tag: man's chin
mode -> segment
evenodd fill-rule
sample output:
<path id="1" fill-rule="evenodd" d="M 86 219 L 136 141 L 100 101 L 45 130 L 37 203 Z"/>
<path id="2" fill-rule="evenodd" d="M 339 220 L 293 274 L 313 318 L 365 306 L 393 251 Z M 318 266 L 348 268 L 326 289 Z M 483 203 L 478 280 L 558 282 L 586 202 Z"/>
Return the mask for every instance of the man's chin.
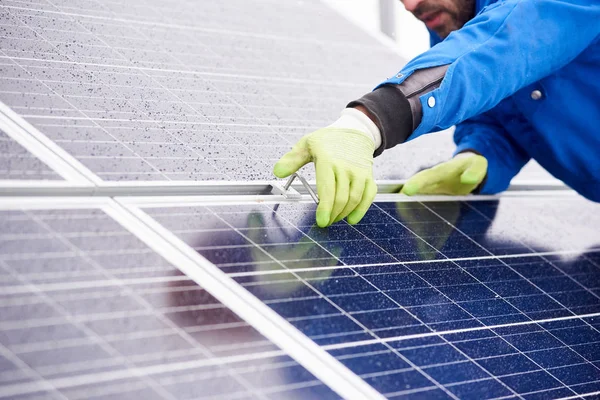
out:
<path id="1" fill-rule="evenodd" d="M 441 39 L 445 39 L 451 32 L 458 29 L 459 28 L 452 28 L 445 26 L 441 26 L 434 29 L 433 30 Z"/>

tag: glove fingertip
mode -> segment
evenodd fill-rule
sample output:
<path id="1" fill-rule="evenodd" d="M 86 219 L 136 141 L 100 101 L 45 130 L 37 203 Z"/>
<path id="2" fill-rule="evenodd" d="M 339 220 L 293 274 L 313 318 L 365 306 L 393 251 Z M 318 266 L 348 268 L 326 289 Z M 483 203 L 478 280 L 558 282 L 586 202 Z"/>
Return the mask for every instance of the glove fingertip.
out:
<path id="1" fill-rule="evenodd" d="M 296 171 L 291 171 L 290 167 L 285 162 L 280 160 L 274 165 L 273 169 L 273 173 L 276 177 L 281 178 L 285 178 L 291 175 L 291 174 Z"/>
<path id="2" fill-rule="evenodd" d="M 355 213 L 350 213 L 347 218 L 347 222 L 351 225 L 356 225 L 360 220 L 359 218 L 358 220 L 354 214 Z"/>
<path id="3" fill-rule="evenodd" d="M 316 212 L 316 221 L 318 226 L 322 228 L 324 228 L 328 226 L 330 221 L 331 216 L 330 212 L 322 211 L 321 212 L 320 210 Z"/>
<path id="4" fill-rule="evenodd" d="M 405 195 L 410 196 L 417 194 L 419 190 L 419 186 L 411 183 L 410 182 L 406 184 L 405 184 L 402 189 L 400 193 Z"/>
<path id="5" fill-rule="evenodd" d="M 352 212 L 347 216 L 346 221 L 351 225 L 355 225 L 359 223 L 362 219 L 366 213 L 366 211 L 356 210 Z"/>

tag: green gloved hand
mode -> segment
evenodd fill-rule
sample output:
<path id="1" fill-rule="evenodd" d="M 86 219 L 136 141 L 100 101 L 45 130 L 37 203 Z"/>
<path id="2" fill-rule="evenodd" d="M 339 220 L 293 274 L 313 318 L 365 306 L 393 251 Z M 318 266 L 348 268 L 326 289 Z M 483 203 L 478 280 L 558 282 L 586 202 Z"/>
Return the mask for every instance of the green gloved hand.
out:
<path id="1" fill-rule="evenodd" d="M 315 164 L 319 203 L 316 213 L 316 220 L 319 227 L 325 227 L 346 217 L 349 224 L 356 224 L 362 219 L 373 201 L 377 192 L 372 170 L 375 142 L 369 130 L 374 127 L 379 132 L 374 123 L 358 110 L 346 109 L 339 120 L 332 125 L 306 135 L 299 140 L 290 152 L 286 153 L 274 166 L 274 174 L 281 179 L 287 177 L 311 161 Z"/>
<path id="2" fill-rule="evenodd" d="M 486 175 L 488 163 L 486 158 L 480 155 L 473 153 L 461 153 L 449 161 L 437 165 L 429 169 L 419 172 L 408 180 L 404 185 L 400 193 L 408 195 L 423 194 L 464 195 L 471 193 L 482 182 Z"/>

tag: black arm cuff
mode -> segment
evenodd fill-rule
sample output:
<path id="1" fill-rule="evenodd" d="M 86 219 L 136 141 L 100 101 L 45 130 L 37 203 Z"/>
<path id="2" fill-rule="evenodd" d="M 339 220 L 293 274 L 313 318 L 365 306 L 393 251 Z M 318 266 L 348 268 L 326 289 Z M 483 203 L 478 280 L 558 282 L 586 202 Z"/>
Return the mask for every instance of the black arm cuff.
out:
<path id="1" fill-rule="evenodd" d="M 386 149 L 391 148 L 400 143 L 405 142 L 413 131 L 413 123 L 411 109 L 408 99 L 402 93 L 396 85 L 387 85 L 379 88 L 348 104 L 347 107 L 354 107 L 361 105 L 367 109 L 373 118 L 381 133 L 382 144 L 375 152 L 375 156 L 379 155 Z"/>

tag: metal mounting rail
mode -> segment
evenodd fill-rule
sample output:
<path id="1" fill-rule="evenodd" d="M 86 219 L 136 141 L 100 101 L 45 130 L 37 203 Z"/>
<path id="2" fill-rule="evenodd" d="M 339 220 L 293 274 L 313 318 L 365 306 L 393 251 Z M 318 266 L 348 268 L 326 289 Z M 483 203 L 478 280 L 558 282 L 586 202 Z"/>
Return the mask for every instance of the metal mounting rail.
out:
<path id="1" fill-rule="evenodd" d="M 103 196 L 107 197 L 122 196 L 227 196 L 254 195 L 270 195 L 274 187 L 273 182 L 262 181 L 192 182 L 103 182 L 95 186 L 81 185 L 65 182 L 50 182 L 46 183 L 18 181 L 0 181 L 0 196 Z M 559 182 L 530 182 L 523 181 L 512 184 L 506 192 L 552 191 L 571 191 L 571 189 Z M 397 194 L 405 181 L 378 181 L 378 194 Z M 290 187 L 302 195 L 312 195 L 302 182 L 292 183 Z M 316 193 L 316 182 L 304 182 Z"/>

